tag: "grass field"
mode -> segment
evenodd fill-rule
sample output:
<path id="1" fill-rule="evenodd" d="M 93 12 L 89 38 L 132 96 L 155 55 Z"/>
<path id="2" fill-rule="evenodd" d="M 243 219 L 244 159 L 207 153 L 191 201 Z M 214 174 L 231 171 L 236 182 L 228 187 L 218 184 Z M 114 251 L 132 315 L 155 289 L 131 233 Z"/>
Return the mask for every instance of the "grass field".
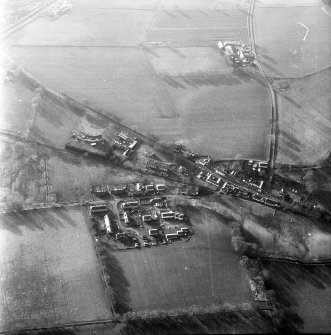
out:
<path id="1" fill-rule="evenodd" d="M 81 209 L 69 209 L 43 210 L 1 215 L 0 222 L 1 235 L 0 252 L 1 256 L 0 265 L 1 278 L 0 331 L 8 330 L 15 331 L 21 328 L 53 326 L 77 321 L 111 318 L 111 314 L 109 302 L 106 297 L 92 240 Z"/>
<path id="2" fill-rule="evenodd" d="M 263 266 L 265 275 L 266 288 L 276 291 L 275 297 L 278 306 L 282 308 L 284 312 L 279 316 L 279 332 L 304 333 L 329 333 L 331 328 L 331 322 L 329 316 L 331 312 L 331 266 L 306 266 L 291 264 L 284 264 L 276 262 L 263 262 Z M 276 322 L 276 316 L 272 317 Z"/>
<path id="3" fill-rule="evenodd" d="M 192 305 L 207 306 L 213 304 L 252 302 L 252 297 L 246 276 L 239 263 L 239 256 L 232 251 L 230 232 L 227 226 L 218 215 L 208 211 L 203 212 L 192 208 L 188 213 L 195 233 L 189 242 L 175 242 L 171 245 L 123 251 L 113 252 L 114 275 L 112 287 L 121 297 L 122 308 L 137 310 L 169 309 L 181 307 L 188 307 Z"/>
<path id="4" fill-rule="evenodd" d="M 279 76 L 292 77 L 299 77 L 311 72 L 317 71 L 322 68 L 330 66 L 331 49 L 330 48 L 330 35 L 331 23 L 330 16 L 323 11 L 323 1 L 317 0 L 306 4 L 295 2 L 290 2 L 282 6 L 278 3 L 278 6 L 266 6 L 257 2 L 254 14 L 254 25 L 258 56 L 262 64 L 266 70 Z M 271 5 L 275 5 L 274 1 Z M 308 28 L 308 32 L 304 25 Z"/>

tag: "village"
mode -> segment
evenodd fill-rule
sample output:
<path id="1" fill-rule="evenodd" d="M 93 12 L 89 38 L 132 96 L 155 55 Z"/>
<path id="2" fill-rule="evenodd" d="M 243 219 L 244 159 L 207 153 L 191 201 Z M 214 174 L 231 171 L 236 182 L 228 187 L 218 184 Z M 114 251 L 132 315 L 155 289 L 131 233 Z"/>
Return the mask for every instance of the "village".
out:
<path id="1" fill-rule="evenodd" d="M 0 119 L 0 231 L 0 334 L 154 334 L 269 333 L 326 332 L 330 331 L 331 247 L 331 169 L 329 106 L 330 87 L 330 49 L 328 45 L 331 5 L 327 0 L 292 1 L 218 0 L 211 1 L 25 0 L 3 0 L 4 16 L 1 25 L 0 82 L 3 101 Z"/>
<path id="2" fill-rule="evenodd" d="M 232 161 L 217 161 L 210 156 L 205 156 L 191 151 L 180 144 L 168 147 L 162 147 L 157 150 L 153 150 L 149 143 L 145 143 L 143 139 L 139 139 L 126 130 L 119 130 L 113 136 L 106 139 L 100 134 L 73 133 L 66 145 L 67 148 L 97 158 L 105 160 L 112 160 L 117 159 L 121 164 L 139 169 L 148 175 L 152 175 L 178 183 L 177 195 L 223 194 L 250 201 L 257 202 L 287 212 L 291 211 L 317 218 L 323 217 L 330 221 L 330 214 L 320 207 L 310 194 L 297 183 L 289 181 L 273 171 L 267 161 L 242 160 Z M 104 189 L 95 194 L 105 193 L 120 196 L 140 197 L 144 195 L 156 194 L 164 191 L 161 186 L 146 185 L 131 188 L 125 184 L 115 187 L 95 185 L 94 188 Z M 171 152 L 182 157 L 179 164 L 162 159 L 162 151 Z M 267 179 L 271 179 L 271 184 L 267 183 Z"/>

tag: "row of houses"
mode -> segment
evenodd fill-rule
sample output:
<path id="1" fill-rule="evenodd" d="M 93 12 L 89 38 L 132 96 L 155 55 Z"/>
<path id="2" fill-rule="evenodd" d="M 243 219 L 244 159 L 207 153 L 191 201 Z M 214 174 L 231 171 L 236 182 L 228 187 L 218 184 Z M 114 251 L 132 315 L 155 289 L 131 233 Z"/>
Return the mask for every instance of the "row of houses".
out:
<path id="1" fill-rule="evenodd" d="M 183 227 L 175 233 L 173 233 L 165 234 L 165 238 L 167 242 L 178 239 L 182 237 L 188 236 L 191 232 L 190 231 L 187 227 Z M 159 236 L 160 232 L 159 233 L 159 229 L 150 229 L 149 232 L 149 237 L 151 238 Z"/>
<path id="2" fill-rule="evenodd" d="M 182 227 L 180 230 L 175 233 L 164 234 L 167 242 L 178 239 L 182 237 L 188 236 L 190 233 L 189 229 L 185 227 Z"/>

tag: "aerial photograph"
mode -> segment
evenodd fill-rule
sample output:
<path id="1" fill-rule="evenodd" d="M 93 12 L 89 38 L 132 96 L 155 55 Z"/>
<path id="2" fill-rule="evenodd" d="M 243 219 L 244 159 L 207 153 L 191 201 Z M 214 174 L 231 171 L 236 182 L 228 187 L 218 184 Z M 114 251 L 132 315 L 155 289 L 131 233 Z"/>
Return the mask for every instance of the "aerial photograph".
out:
<path id="1" fill-rule="evenodd" d="M 242 334 L 297 333 L 331 333 L 331 0 L 0 0 L 0 335 L 92 335 Z"/>

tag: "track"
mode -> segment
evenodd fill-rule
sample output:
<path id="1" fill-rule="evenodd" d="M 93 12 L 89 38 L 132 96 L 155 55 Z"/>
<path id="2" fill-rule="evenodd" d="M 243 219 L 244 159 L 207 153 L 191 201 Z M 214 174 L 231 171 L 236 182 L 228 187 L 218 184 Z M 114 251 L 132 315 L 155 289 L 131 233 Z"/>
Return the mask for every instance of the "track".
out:
<path id="1" fill-rule="evenodd" d="M 279 125 L 279 118 L 278 114 L 277 97 L 276 92 L 270 84 L 267 78 L 267 76 L 262 66 L 260 65 L 256 51 L 255 44 L 255 39 L 253 19 L 254 11 L 255 0 L 251 0 L 249 7 L 248 20 L 249 34 L 249 38 L 253 54 L 254 54 L 255 62 L 254 62 L 258 69 L 261 75 L 267 84 L 269 88 L 271 96 L 272 106 L 271 105 L 272 121 L 271 132 L 270 147 L 269 164 L 270 166 L 266 182 L 266 190 L 270 190 L 270 185 L 272 178 L 276 160 L 277 154 L 278 143 Z"/>

